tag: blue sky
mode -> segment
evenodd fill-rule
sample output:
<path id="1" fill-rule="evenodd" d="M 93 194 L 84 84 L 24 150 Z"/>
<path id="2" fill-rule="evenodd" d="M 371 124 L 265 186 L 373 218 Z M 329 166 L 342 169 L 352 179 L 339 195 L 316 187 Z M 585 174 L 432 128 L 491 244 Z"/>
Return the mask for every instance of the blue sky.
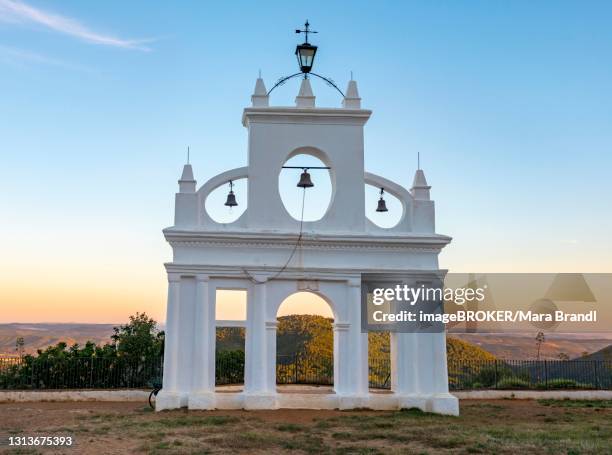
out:
<path id="1" fill-rule="evenodd" d="M 3 215 L 0 243 L 3 253 L 0 304 L 41 302 L 41 295 L 30 294 L 35 282 L 40 291 L 83 300 L 91 293 L 135 304 L 152 301 L 163 308 L 165 280 L 161 264 L 171 256 L 159 230 L 172 222 L 173 198 L 187 145 L 191 145 L 193 169 L 200 184 L 220 171 L 246 164 L 246 132 L 239 122 L 260 69 L 269 88 L 277 78 L 296 71 L 293 51 L 298 39 L 293 32 L 307 18 L 319 33 L 312 39 L 319 47 L 315 69 L 344 87 L 352 69 L 365 106 L 375 111 L 366 128 L 366 169 L 410 187 L 418 150 L 437 205 L 437 231 L 454 237 L 453 243 L 441 256 L 441 266 L 456 271 L 573 271 L 612 272 L 611 212 L 612 95 L 612 5 L 608 2 L 424 2 L 186 2 L 108 1 L 104 2 L 0 0 L 0 209 Z M 271 103 L 290 105 L 299 87 L 295 80 L 276 90 Z M 318 105 L 337 106 L 341 102 L 331 89 L 313 80 Z M 68 288 L 76 280 L 84 286 L 83 293 L 74 296 Z"/>

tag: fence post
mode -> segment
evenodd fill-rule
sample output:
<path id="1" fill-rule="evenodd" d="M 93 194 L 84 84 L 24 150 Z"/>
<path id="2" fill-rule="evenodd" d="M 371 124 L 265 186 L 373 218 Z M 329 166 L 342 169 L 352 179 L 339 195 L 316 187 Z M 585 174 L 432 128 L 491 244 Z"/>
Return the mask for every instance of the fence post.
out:
<path id="1" fill-rule="evenodd" d="M 545 389 L 548 389 L 548 360 L 544 360 L 544 379 Z"/>
<path id="2" fill-rule="evenodd" d="M 600 389 L 599 377 L 598 375 L 597 362 L 598 364 L 597 360 L 594 360 L 593 363 L 595 377 L 595 381 L 596 389 Z"/>
<path id="3" fill-rule="evenodd" d="M 496 358 L 494 361 L 494 373 L 495 371 L 494 378 L 494 388 L 497 389 L 498 377 L 498 361 Z"/>

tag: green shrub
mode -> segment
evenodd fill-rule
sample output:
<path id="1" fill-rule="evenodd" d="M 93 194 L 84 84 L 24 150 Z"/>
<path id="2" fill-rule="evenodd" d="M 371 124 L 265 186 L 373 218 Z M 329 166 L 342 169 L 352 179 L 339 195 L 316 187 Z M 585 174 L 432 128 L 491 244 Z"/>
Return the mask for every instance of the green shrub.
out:
<path id="1" fill-rule="evenodd" d="M 593 388 L 590 384 L 581 383 L 572 379 L 558 378 L 556 379 L 552 379 L 545 382 L 537 383 L 536 387 L 540 389 L 575 389 L 577 388 L 582 389 Z"/>
<path id="2" fill-rule="evenodd" d="M 530 383 L 524 379 L 518 378 L 505 378 L 497 382 L 496 387 L 498 389 L 523 389 L 530 388 Z"/>

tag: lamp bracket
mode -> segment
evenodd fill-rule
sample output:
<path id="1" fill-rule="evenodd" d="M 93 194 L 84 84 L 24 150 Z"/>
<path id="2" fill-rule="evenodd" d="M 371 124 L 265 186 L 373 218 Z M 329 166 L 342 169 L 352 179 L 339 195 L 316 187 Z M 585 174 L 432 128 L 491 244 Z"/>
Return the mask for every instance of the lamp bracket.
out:
<path id="1" fill-rule="evenodd" d="M 300 169 L 304 170 L 317 169 L 324 169 L 328 170 L 332 168 L 325 166 L 282 166 L 283 169 Z"/>
<path id="2" fill-rule="evenodd" d="M 267 96 L 269 96 L 272 91 L 279 86 L 283 85 L 284 83 L 293 78 L 299 76 L 303 74 L 306 76 L 306 73 L 299 72 L 288 76 L 279 78 L 274 86 L 268 91 Z M 332 79 L 322 76 L 312 72 L 307 74 L 313 75 L 321 79 L 326 82 L 326 84 L 330 86 L 340 93 L 343 98 L 345 98 L 344 94 Z"/>

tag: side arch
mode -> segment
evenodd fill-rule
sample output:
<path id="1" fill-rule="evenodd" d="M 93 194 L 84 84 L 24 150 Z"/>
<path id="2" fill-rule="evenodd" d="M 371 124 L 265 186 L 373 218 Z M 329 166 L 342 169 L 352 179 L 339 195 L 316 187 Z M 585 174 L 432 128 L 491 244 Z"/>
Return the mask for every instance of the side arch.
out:
<path id="1" fill-rule="evenodd" d="M 200 209 L 200 225 L 210 225 L 218 227 L 227 226 L 212 219 L 206 210 L 205 205 L 206 198 L 215 190 L 221 186 L 227 184 L 230 180 L 234 181 L 242 179 L 248 178 L 248 166 L 243 166 L 245 167 L 236 168 L 226 171 L 213 177 L 206 182 L 197 190 L 198 198 L 198 202 Z M 246 210 L 237 220 L 229 224 L 232 225 L 239 224 L 243 218 Z"/>
<path id="2" fill-rule="evenodd" d="M 396 183 L 381 176 L 368 172 L 364 172 L 364 180 L 365 184 L 380 188 L 384 188 L 385 192 L 389 193 L 398 199 L 402 206 L 402 214 L 398 223 L 393 228 L 382 228 L 377 226 L 368 219 L 368 229 L 371 230 L 408 232 L 412 231 L 412 207 L 414 199 L 408 190 Z"/>

